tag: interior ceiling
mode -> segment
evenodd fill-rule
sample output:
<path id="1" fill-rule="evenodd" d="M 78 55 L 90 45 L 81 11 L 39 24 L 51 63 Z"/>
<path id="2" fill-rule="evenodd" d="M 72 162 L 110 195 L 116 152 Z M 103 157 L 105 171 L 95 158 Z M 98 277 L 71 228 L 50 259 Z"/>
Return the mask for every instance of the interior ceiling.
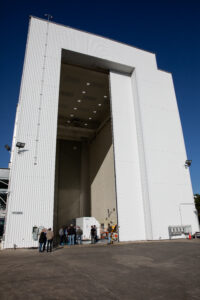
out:
<path id="1" fill-rule="evenodd" d="M 108 74 L 87 69 L 62 63 L 61 68 L 60 90 L 59 97 L 58 126 L 58 138 L 69 139 L 73 139 L 92 138 L 96 133 L 110 117 L 109 81 Z"/>

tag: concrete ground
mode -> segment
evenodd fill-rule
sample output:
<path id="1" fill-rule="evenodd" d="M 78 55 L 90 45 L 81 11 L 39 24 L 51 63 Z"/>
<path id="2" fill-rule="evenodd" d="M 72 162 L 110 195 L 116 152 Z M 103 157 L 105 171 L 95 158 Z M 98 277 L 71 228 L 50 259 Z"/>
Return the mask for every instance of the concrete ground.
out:
<path id="1" fill-rule="evenodd" d="M 183 300 L 200 299 L 200 239 L 191 241 L 187 240 L 167 241 L 136 243 L 109 245 L 90 245 L 60 248 L 56 249 L 51 253 L 40 253 L 36 250 L 6 250 L 0 251 L 0 300 L 19 299 L 85 299 L 89 300 L 104 299 L 158 299 Z"/>

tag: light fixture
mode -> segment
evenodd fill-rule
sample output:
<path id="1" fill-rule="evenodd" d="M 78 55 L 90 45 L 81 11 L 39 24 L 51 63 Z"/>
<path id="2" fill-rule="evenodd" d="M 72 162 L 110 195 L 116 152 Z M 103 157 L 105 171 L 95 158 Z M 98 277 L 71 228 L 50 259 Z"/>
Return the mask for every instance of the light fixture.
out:
<path id="1" fill-rule="evenodd" d="M 99 103 L 98 106 L 101 106 L 103 104 Z"/>
<path id="2" fill-rule="evenodd" d="M 93 111 L 93 112 L 95 115 L 97 111 Z"/>
<path id="3" fill-rule="evenodd" d="M 87 82 L 86 85 L 89 86 L 90 86 L 90 82 Z"/>
<path id="4" fill-rule="evenodd" d="M 89 124 L 86 123 L 83 125 L 87 126 Z"/>
<path id="5" fill-rule="evenodd" d="M 11 151 L 11 147 L 10 146 L 6 144 L 5 146 L 4 146 L 6 150 L 10 152 Z"/>
<path id="6" fill-rule="evenodd" d="M 189 168 L 191 166 L 192 160 L 186 160 L 185 163 L 185 168 Z"/>
<path id="7" fill-rule="evenodd" d="M 71 123 L 71 121 L 69 120 L 67 120 L 67 123 Z"/>
<path id="8" fill-rule="evenodd" d="M 77 107 L 72 108 L 75 110 L 77 110 Z"/>
<path id="9" fill-rule="evenodd" d="M 74 117 L 74 114 L 70 114 L 70 117 Z"/>
<path id="10" fill-rule="evenodd" d="M 107 95 L 104 95 L 104 98 L 107 98 Z"/>
<path id="11" fill-rule="evenodd" d="M 80 103 L 80 102 L 83 100 L 79 99 L 76 101 Z"/>
<path id="12" fill-rule="evenodd" d="M 17 142 L 16 145 L 16 147 L 20 149 L 20 148 L 24 148 L 25 147 L 25 143 L 21 142 Z"/>
<path id="13" fill-rule="evenodd" d="M 89 120 L 92 120 L 92 117 L 89 117 Z"/>
<path id="14" fill-rule="evenodd" d="M 82 94 L 85 94 L 86 92 L 87 91 L 82 91 Z"/>

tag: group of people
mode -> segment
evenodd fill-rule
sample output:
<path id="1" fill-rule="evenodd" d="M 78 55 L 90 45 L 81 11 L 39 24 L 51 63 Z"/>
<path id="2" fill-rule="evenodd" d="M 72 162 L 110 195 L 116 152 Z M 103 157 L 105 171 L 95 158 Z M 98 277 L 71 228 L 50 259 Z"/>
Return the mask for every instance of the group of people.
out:
<path id="1" fill-rule="evenodd" d="M 72 223 L 70 226 L 64 227 L 64 226 L 59 229 L 60 245 L 69 245 L 82 244 L 82 237 L 83 233 L 82 229 L 78 226 L 74 226 Z M 97 232 L 97 228 L 96 225 L 92 225 L 91 228 L 90 232 L 91 242 L 93 244 L 97 242 L 98 240 Z"/>
<path id="2" fill-rule="evenodd" d="M 64 227 L 64 226 L 59 229 L 59 234 L 60 242 L 59 240 L 60 245 L 69 245 L 82 244 L 82 237 L 83 233 L 82 229 L 78 226 L 74 226 L 72 223 L 70 226 Z M 47 229 L 43 228 L 39 236 L 39 252 L 43 252 L 47 249 L 47 252 L 52 252 L 54 234 L 51 228 Z M 117 232 L 118 230 L 118 225 L 112 226 L 108 224 L 107 232 L 108 244 L 110 244 L 114 242 L 113 234 Z M 90 230 L 91 244 L 94 244 L 98 242 L 97 228 L 96 225 L 92 225 Z"/>
<path id="3" fill-rule="evenodd" d="M 44 252 L 46 247 L 47 253 L 48 252 L 52 252 L 53 240 L 54 234 L 51 228 L 48 229 L 48 230 L 44 228 L 41 232 L 39 238 L 39 252 Z M 47 245 L 47 249 L 46 246 L 46 244 Z"/>
<path id="4" fill-rule="evenodd" d="M 82 229 L 78 226 L 74 226 L 72 223 L 71 225 L 66 227 L 62 227 L 59 229 L 60 245 L 65 245 L 65 244 L 69 245 L 82 244 L 82 237 L 83 233 Z"/>

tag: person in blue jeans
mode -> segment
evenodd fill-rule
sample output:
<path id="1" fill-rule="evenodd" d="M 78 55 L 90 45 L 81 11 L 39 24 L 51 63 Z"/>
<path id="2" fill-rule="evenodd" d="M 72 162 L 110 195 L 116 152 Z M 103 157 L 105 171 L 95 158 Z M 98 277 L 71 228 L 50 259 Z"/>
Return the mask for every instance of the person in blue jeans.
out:
<path id="1" fill-rule="evenodd" d="M 68 227 L 66 227 L 64 231 L 64 244 L 68 244 Z"/>
<path id="2" fill-rule="evenodd" d="M 64 239 L 64 230 L 62 226 L 59 230 L 60 244 L 60 245 L 64 245 L 63 241 Z"/>
<path id="3" fill-rule="evenodd" d="M 83 233 L 82 229 L 78 226 L 77 228 L 76 235 L 77 240 L 77 244 L 82 244 L 82 237 Z"/>
<path id="4" fill-rule="evenodd" d="M 68 230 L 68 237 L 69 245 L 74 245 L 74 244 L 75 240 L 74 242 L 75 236 L 75 229 L 73 225 L 74 224 L 71 224 Z"/>
<path id="5" fill-rule="evenodd" d="M 112 228 L 110 224 L 108 224 L 108 230 L 107 228 L 108 236 L 108 244 L 111 244 L 111 238 L 112 232 Z"/>

